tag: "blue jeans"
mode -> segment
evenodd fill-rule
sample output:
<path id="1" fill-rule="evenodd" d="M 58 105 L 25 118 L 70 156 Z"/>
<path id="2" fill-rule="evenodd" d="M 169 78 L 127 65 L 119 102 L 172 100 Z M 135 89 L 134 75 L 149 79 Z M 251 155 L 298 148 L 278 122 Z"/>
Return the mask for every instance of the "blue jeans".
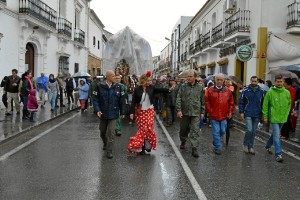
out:
<path id="1" fill-rule="evenodd" d="M 56 101 L 57 91 L 53 91 L 55 92 L 51 92 L 53 93 L 49 95 L 49 101 L 51 105 L 51 109 L 55 109 L 55 105 Z"/>
<path id="2" fill-rule="evenodd" d="M 23 105 L 23 112 L 26 112 L 27 110 L 27 108 L 28 96 L 21 96 L 23 97 L 22 101 Z"/>
<path id="3" fill-rule="evenodd" d="M 248 146 L 248 148 L 253 148 L 255 135 L 258 125 L 259 121 L 260 123 L 260 118 L 256 117 L 246 117 L 245 120 L 247 128 L 245 135 L 243 144 L 245 145 L 243 146 Z"/>
<path id="4" fill-rule="evenodd" d="M 283 125 L 283 123 L 271 123 L 272 131 L 272 133 L 267 143 L 266 144 L 265 148 L 271 148 L 274 142 L 275 150 L 275 155 L 278 156 L 276 155 L 281 155 L 282 153 L 280 138 L 280 131 Z"/>
<path id="5" fill-rule="evenodd" d="M 212 129 L 213 143 L 215 149 L 217 150 L 221 150 L 221 136 L 226 133 L 227 122 L 226 118 L 225 120 L 217 121 L 219 120 L 211 120 Z"/>

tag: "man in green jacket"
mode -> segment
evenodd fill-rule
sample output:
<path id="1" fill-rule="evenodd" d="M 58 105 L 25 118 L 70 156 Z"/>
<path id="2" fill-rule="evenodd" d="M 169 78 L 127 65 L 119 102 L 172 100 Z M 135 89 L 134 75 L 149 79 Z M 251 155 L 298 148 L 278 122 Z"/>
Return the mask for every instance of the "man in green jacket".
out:
<path id="1" fill-rule="evenodd" d="M 266 95 L 264 99 L 263 106 L 263 112 L 264 122 L 267 123 L 270 121 L 272 129 L 272 133 L 269 139 L 266 144 L 265 148 L 266 148 L 268 153 L 272 154 L 271 147 L 274 142 L 276 161 L 279 162 L 283 162 L 282 153 L 280 138 L 280 130 L 285 122 L 287 121 L 290 110 L 291 104 L 291 100 L 289 91 L 284 88 L 283 85 L 284 81 L 282 76 L 280 75 L 275 77 L 275 86 L 270 88 Z"/>
<path id="2" fill-rule="evenodd" d="M 191 70 L 188 74 L 187 81 L 188 79 L 188 83 L 184 83 L 180 88 L 177 95 L 176 104 L 177 116 L 181 119 L 180 124 L 180 130 L 179 134 L 181 142 L 180 149 L 185 149 L 185 145 L 189 134 L 190 139 L 192 148 L 192 156 L 199 157 L 197 150 L 199 143 L 199 132 L 200 130 L 198 125 L 200 119 L 203 119 L 205 110 L 205 106 L 204 95 L 203 87 L 196 83 L 196 74 L 194 70 Z"/>

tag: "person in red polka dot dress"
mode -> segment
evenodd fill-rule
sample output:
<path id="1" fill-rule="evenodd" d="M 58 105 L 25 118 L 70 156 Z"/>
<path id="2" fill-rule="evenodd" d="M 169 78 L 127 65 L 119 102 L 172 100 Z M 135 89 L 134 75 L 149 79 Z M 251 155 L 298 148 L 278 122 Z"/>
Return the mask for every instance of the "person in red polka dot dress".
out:
<path id="1" fill-rule="evenodd" d="M 135 88 L 134 92 L 131 106 L 130 111 L 130 118 L 133 119 L 136 114 L 136 122 L 138 130 L 136 134 L 130 138 L 128 146 L 128 152 L 135 154 L 141 154 L 141 155 L 145 154 L 145 151 L 149 152 L 156 149 L 157 142 L 156 139 L 156 135 L 154 131 L 154 93 L 168 93 L 175 88 L 166 89 L 168 88 L 155 88 L 151 83 L 152 79 L 151 78 L 151 72 L 149 71 L 145 74 L 141 75 L 139 82 L 139 86 Z"/>

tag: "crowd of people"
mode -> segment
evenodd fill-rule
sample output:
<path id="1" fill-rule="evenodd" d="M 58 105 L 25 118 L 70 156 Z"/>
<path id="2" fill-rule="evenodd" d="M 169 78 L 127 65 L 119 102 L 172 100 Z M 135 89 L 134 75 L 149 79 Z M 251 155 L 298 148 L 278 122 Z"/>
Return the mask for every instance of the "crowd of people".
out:
<path id="1" fill-rule="evenodd" d="M 235 105 L 238 105 L 239 119 L 244 120 L 247 127 L 244 138 L 242 148 L 245 153 L 255 155 L 254 144 L 255 133 L 260 124 L 264 124 L 265 131 L 269 131 L 270 126 L 272 130 L 271 136 L 265 146 L 267 152 L 272 154 L 271 147 L 274 143 L 276 161 L 283 162 L 280 139 L 288 139 L 291 132 L 295 132 L 298 109 L 298 103 L 300 96 L 300 87 L 297 79 L 285 78 L 279 75 L 275 77 L 274 85 L 269 81 L 264 81 L 255 76 L 251 76 L 249 85 L 239 87 L 230 79 L 221 74 L 215 75 L 213 79 L 208 81 L 204 76 L 198 77 L 195 71 L 190 70 L 185 80 L 172 77 L 163 77 L 159 79 L 152 78 L 151 72 L 143 73 L 133 87 L 129 89 L 121 74 L 110 70 L 106 72 L 105 80 L 98 82 L 96 77 L 90 78 L 81 78 L 77 81 L 68 74 L 65 78 L 60 74 L 46 76 L 43 72 L 35 79 L 30 71 L 25 72 L 19 78 L 17 69 L 12 69 L 12 75 L 3 78 L 1 85 L 4 89 L 2 100 L 6 108 L 6 116 L 13 115 L 13 102 L 15 106 L 16 115 L 20 114 L 20 101 L 23 105 L 23 118 L 34 122 L 33 117 L 38 108 L 43 109 L 46 102 L 50 103 L 52 112 L 58 107 L 65 107 L 63 96 L 67 96 L 67 104 L 76 104 L 79 100 L 81 112 L 85 112 L 89 104 L 93 104 L 94 112 L 100 119 L 100 135 L 104 144 L 103 148 L 108 158 L 113 158 L 114 135 L 121 136 L 122 132 L 122 125 L 121 120 L 127 115 L 131 124 L 135 119 L 138 130 L 136 134 L 129 139 L 127 152 L 142 155 L 156 149 L 157 142 L 154 130 L 154 118 L 155 114 L 161 115 L 167 127 L 172 126 L 178 117 L 180 125 L 179 136 L 181 142 L 180 149 L 186 149 L 186 143 L 190 141 L 193 157 L 199 157 L 199 146 L 200 132 L 203 124 L 208 124 L 211 128 L 213 144 L 213 152 L 218 155 L 222 154 L 222 141 L 226 137 L 226 144 L 228 144 L 232 119 L 235 112 Z M 37 102 L 37 95 L 41 101 L 39 106 Z M 49 94 L 46 101 L 46 94 Z"/>
<path id="2" fill-rule="evenodd" d="M 53 73 L 46 77 L 45 72 L 41 72 L 39 77 L 36 78 L 32 77 L 31 71 L 27 71 L 20 76 L 18 76 L 18 70 L 12 69 L 12 74 L 3 78 L 1 82 L 1 86 L 3 89 L 2 101 L 5 107 L 5 115 L 9 116 L 13 115 L 14 107 L 17 115 L 21 115 L 20 104 L 23 104 L 22 115 L 22 119 L 28 119 L 32 122 L 34 122 L 33 115 L 39 109 L 45 109 L 46 102 L 48 101 L 51 107 L 50 111 L 52 112 L 59 107 L 67 107 L 64 103 L 64 96 L 67 96 L 67 104 L 77 107 L 78 101 L 82 112 L 87 111 L 88 105 L 88 99 L 92 98 L 91 92 L 96 82 L 96 77 L 93 77 L 93 80 L 89 77 L 78 79 L 78 85 L 69 72 L 64 78 L 61 73 L 58 73 L 56 77 Z M 40 102 L 38 106 L 37 96 L 39 98 Z"/>
<path id="3" fill-rule="evenodd" d="M 100 84 L 96 85 L 94 100 L 94 107 L 97 114 L 100 119 L 100 131 L 107 157 L 112 158 L 113 145 L 114 135 L 121 135 L 121 129 L 116 129 L 117 121 L 124 117 L 127 113 L 126 105 L 129 105 L 129 117 L 136 120 L 137 129 L 137 133 L 129 139 L 128 146 L 128 152 L 141 155 L 156 149 L 156 135 L 154 131 L 154 118 L 155 114 L 162 115 L 167 127 L 174 125 L 176 114 L 180 121 L 179 137 L 181 142 L 180 149 L 185 149 L 187 141 L 191 142 L 192 154 L 193 157 L 199 157 L 199 134 L 204 123 L 210 124 L 212 134 L 213 146 L 213 152 L 218 155 L 222 154 L 222 144 L 221 140 L 226 136 L 230 134 L 230 126 L 235 110 L 235 105 L 238 105 L 239 118 L 244 121 L 247 127 L 243 142 L 242 148 L 244 152 L 251 155 L 255 155 L 254 144 L 254 137 L 259 124 L 263 123 L 265 127 L 271 126 L 272 132 L 270 137 L 265 147 L 267 153 L 272 153 L 271 147 L 274 143 L 276 161 L 283 162 L 280 139 L 285 139 L 289 137 L 289 132 L 295 130 L 295 118 L 297 117 L 298 101 L 300 94 L 298 79 L 285 78 L 279 75 L 275 77 L 274 85 L 269 81 L 264 82 L 256 76 L 252 76 L 249 85 L 239 88 L 233 85 L 233 81 L 222 74 L 217 74 L 212 81 L 206 81 L 204 77 L 197 77 L 196 71 L 191 70 L 184 81 L 176 79 L 172 77 L 167 77 L 160 80 L 151 78 L 151 73 L 149 72 L 140 76 L 139 81 L 133 92 L 132 101 L 128 102 L 128 96 L 124 87 L 118 80 L 120 79 L 119 74 L 115 75 L 114 71 L 108 71 L 106 75 L 106 80 Z"/>

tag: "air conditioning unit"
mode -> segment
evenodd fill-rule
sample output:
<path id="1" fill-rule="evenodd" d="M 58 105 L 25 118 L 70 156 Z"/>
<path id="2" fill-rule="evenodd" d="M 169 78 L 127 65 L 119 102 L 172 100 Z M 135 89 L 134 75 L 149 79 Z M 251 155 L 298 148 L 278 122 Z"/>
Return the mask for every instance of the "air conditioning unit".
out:
<path id="1" fill-rule="evenodd" d="M 230 14 L 234 13 L 236 10 L 236 0 L 225 0 L 224 8 L 224 12 Z"/>

